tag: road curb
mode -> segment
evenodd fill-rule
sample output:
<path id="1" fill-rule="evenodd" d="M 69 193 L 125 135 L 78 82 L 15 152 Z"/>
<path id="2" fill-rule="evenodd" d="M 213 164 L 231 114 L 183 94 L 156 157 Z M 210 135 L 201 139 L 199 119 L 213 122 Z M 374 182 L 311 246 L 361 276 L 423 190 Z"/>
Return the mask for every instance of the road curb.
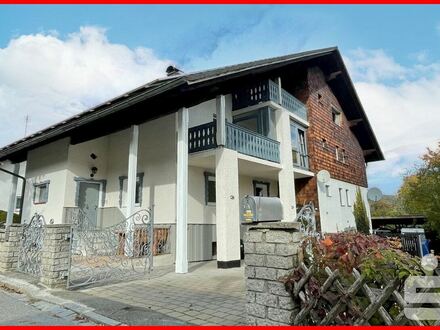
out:
<path id="1" fill-rule="evenodd" d="M 94 309 L 82 304 L 52 295 L 49 291 L 50 290 L 39 287 L 24 280 L 13 278 L 0 274 L 0 284 L 8 288 L 25 294 L 32 299 L 40 300 L 57 305 L 76 313 L 81 316 L 85 317 L 98 324 L 107 325 L 123 325 L 122 323 L 102 315 L 95 312 Z"/>

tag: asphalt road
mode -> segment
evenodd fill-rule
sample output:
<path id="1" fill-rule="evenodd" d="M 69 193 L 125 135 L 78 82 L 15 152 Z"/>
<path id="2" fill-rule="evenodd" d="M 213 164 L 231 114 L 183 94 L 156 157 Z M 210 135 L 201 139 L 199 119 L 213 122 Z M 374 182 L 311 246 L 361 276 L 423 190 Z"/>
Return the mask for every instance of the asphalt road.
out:
<path id="1" fill-rule="evenodd" d="M 57 306 L 43 302 L 31 302 L 25 295 L 0 289 L 0 325 L 81 325 L 92 324 L 80 318 L 73 312 Z"/>

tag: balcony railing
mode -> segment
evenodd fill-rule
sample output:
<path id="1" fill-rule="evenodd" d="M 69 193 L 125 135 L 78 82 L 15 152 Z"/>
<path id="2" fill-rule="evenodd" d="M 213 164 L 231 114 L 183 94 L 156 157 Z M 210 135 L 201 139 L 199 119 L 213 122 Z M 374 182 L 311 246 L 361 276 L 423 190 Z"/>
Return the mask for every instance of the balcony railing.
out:
<path id="1" fill-rule="evenodd" d="M 279 163 L 280 159 L 279 152 L 279 142 L 266 137 L 237 125 L 227 122 L 226 125 L 226 147 L 230 149 L 235 150 L 243 154 L 270 161 Z M 217 147 L 216 136 L 216 121 L 190 128 L 188 140 L 189 153 L 212 149 Z"/>
<path id="2" fill-rule="evenodd" d="M 281 104 L 279 98 L 279 86 L 271 80 L 265 80 L 250 86 L 233 94 L 233 110 L 244 108 L 250 106 L 264 102 L 272 101 L 283 106 L 284 108 L 303 119 L 307 121 L 307 107 L 300 101 L 292 95 L 283 89 L 281 89 Z"/>
<path id="3" fill-rule="evenodd" d="M 237 151 L 243 154 L 249 155 L 254 157 L 279 163 L 280 159 L 279 152 L 279 142 L 234 124 L 226 122 L 226 147 Z"/>
<path id="4" fill-rule="evenodd" d="M 189 128 L 188 135 L 188 142 L 189 152 L 195 152 L 202 151 L 218 147 L 217 146 L 216 139 L 216 122 L 215 121 L 204 124 L 195 127 Z"/>

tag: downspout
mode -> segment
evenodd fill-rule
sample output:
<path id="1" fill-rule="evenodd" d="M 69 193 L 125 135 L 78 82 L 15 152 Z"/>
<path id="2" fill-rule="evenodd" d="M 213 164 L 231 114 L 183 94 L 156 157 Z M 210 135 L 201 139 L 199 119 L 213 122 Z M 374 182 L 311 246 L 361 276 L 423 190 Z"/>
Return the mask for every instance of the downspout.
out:
<path id="1" fill-rule="evenodd" d="M 0 168 L 0 172 L 1 171 L 16 177 L 22 180 L 23 180 L 21 195 L 22 197 L 20 202 L 20 206 L 19 219 L 20 223 L 22 223 L 22 217 L 24 198 L 26 182 L 26 178 L 10 171 Z"/>

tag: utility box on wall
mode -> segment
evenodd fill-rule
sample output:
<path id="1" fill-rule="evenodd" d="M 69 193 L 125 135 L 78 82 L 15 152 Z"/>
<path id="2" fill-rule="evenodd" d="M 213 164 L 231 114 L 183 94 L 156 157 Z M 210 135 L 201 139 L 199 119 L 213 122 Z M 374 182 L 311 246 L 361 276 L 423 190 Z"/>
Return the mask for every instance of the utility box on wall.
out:
<path id="1" fill-rule="evenodd" d="M 274 221 L 281 221 L 283 218 L 283 209 L 282 204 L 280 199 L 276 197 L 266 197 L 252 196 L 246 195 L 241 201 L 241 223 L 250 223 Z"/>

